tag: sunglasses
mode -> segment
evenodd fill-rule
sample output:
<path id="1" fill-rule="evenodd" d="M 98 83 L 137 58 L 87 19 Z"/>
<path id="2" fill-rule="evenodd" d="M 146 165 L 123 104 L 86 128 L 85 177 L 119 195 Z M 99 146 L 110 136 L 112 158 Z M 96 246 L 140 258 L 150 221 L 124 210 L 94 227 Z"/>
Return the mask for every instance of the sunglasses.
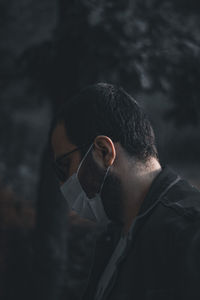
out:
<path id="1" fill-rule="evenodd" d="M 77 151 L 85 148 L 92 144 L 90 143 L 89 143 L 79 147 L 78 147 L 69 152 L 60 156 L 54 161 L 53 162 L 53 167 L 58 180 L 61 182 L 65 182 L 66 181 L 68 177 L 70 164 L 69 159 L 68 159 L 71 154 Z"/>

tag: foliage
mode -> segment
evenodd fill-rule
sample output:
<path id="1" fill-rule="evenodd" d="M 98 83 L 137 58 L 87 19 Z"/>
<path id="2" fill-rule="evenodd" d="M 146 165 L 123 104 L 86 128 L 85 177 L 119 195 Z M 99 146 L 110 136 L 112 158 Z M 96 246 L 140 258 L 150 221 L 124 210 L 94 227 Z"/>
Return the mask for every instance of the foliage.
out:
<path id="1" fill-rule="evenodd" d="M 173 1 L 167 0 L 163 1 L 149 0 L 142 1 L 136 0 L 125 1 L 117 0 L 98 1 L 94 0 L 86 0 L 68 1 L 60 0 L 59 20 L 54 39 L 47 45 L 40 45 L 32 51 L 29 67 L 31 74 L 44 83 L 50 93 L 56 101 L 64 99 L 85 85 L 98 81 L 106 81 L 118 83 L 133 93 L 142 92 L 154 92 L 163 91 L 172 101 L 173 107 L 166 117 L 173 117 L 177 124 L 183 124 L 187 122 L 196 124 L 199 116 L 200 105 L 198 100 L 200 93 L 198 81 L 200 60 L 199 19 L 198 15 L 199 11 L 198 3 L 194 0 L 189 3 L 184 0 L 184 5 L 179 0 Z"/>

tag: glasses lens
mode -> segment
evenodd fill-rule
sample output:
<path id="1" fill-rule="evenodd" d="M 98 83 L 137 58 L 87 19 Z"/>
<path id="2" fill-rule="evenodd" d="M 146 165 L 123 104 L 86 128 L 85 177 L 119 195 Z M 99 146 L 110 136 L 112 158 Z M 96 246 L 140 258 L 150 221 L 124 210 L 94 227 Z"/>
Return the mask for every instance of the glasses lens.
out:
<path id="1" fill-rule="evenodd" d="M 57 177 L 60 182 L 65 182 L 67 180 L 69 172 L 69 164 L 68 157 L 73 153 L 78 150 L 83 149 L 86 147 L 88 147 L 89 144 L 85 144 L 87 145 L 83 145 L 82 147 L 76 148 L 70 152 L 67 153 L 58 158 L 57 160 L 53 162 L 53 167 L 55 171 Z"/>
<path id="2" fill-rule="evenodd" d="M 63 164 L 61 167 L 58 163 L 54 162 L 53 165 L 55 173 L 57 177 L 60 182 L 65 182 L 67 178 L 67 165 L 65 169 Z"/>

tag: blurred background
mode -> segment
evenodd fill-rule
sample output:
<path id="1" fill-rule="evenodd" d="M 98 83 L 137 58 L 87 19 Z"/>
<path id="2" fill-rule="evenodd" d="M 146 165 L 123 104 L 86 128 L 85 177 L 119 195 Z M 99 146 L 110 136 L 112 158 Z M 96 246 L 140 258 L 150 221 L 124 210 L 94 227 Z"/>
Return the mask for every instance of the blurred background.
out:
<path id="1" fill-rule="evenodd" d="M 149 115 L 155 130 L 162 164 L 168 164 L 194 185 L 200 188 L 200 126 L 199 122 L 200 118 L 200 5 L 198 0 L 128 0 L 47 0 L 0 0 L 0 166 L 0 299 L 22 299 L 26 297 L 37 299 L 80 299 L 87 275 L 96 230 L 77 223 L 71 224 L 67 221 L 67 205 L 61 196 L 53 173 L 48 146 L 48 135 L 52 118 L 61 104 L 86 85 L 100 81 L 120 84 L 139 101 Z"/>

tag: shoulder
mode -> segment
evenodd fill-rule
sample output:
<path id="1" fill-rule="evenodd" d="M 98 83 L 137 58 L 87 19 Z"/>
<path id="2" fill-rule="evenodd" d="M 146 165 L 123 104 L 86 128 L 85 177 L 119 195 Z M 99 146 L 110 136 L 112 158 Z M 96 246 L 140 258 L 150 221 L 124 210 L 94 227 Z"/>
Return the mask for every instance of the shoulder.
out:
<path id="1" fill-rule="evenodd" d="M 176 255 L 179 253 L 178 255 L 184 259 L 188 258 L 188 261 L 192 259 L 200 261 L 200 256 L 196 253 L 200 253 L 200 193 L 195 187 L 191 186 L 188 182 L 184 180 L 180 180 L 163 198 L 160 203 L 157 212 L 156 212 L 158 220 L 157 226 L 159 224 L 158 228 L 156 229 L 158 233 L 164 240 L 166 239 L 168 243 L 168 249 Z M 199 258 L 197 260 L 197 255 Z"/>
<path id="2" fill-rule="evenodd" d="M 163 235 L 178 243 L 178 240 L 187 241 L 198 238 L 200 242 L 200 192 L 186 181 L 181 179 L 178 183 L 171 188 L 160 200 L 157 206 L 152 211 L 152 213 L 148 219 L 145 227 L 148 231 L 150 235 L 159 235 L 163 237 Z"/>
<path id="3" fill-rule="evenodd" d="M 182 221 L 189 224 L 200 221 L 200 191 L 191 185 L 186 181 L 181 179 L 178 183 L 171 188 L 163 198 L 162 198 L 160 203 L 164 210 L 164 213 L 166 213 L 166 216 L 173 215 L 174 217 L 176 216 L 179 221 L 183 220 Z"/>

